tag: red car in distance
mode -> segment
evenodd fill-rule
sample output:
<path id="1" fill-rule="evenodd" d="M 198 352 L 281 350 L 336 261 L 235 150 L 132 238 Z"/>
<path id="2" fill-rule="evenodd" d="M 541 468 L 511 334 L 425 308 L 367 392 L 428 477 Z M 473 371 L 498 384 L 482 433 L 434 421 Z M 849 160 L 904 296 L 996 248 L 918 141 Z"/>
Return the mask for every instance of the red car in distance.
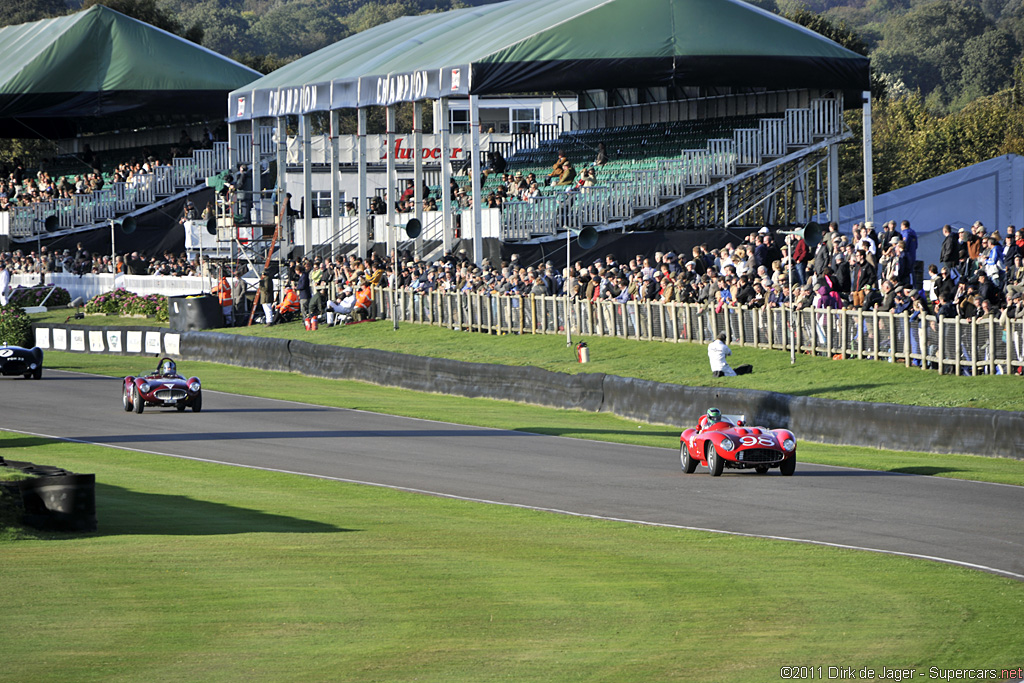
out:
<path id="1" fill-rule="evenodd" d="M 202 411 L 202 393 L 200 380 L 196 377 L 185 378 L 177 373 L 175 363 L 169 358 L 162 358 L 156 371 L 142 376 L 125 376 L 123 383 L 123 407 L 126 412 L 142 413 L 146 406 L 157 407 L 174 407 L 181 413 L 190 406 L 194 412 Z"/>
<path id="2" fill-rule="evenodd" d="M 712 476 L 720 476 L 725 468 L 740 469 L 753 469 L 759 474 L 765 474 L 772 468 L 778 468 L 783 477 L 794 475 L 796 464 L 796 437 L 788 430 L 746 426 L 744 416 L 724 415 L 714 407 L 698 420 L 697 427 L 684 430 L 681 434 L 680 458 L 682 471 L 687 474 L 693 473 L 699 465 L 705 465 Z"/>

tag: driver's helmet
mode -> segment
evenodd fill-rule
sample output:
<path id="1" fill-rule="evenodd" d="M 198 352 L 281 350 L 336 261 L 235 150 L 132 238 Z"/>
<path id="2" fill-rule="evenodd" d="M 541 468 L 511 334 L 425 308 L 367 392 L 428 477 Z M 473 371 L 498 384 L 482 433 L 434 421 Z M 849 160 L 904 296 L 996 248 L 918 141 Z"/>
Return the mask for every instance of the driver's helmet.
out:
<path id="1" fill-rule="evenodd" d="M 722 417 L 721 411 L 717 408 L 713 407 L 708 409 L 706 415 L 708 424 L 713 424 L 721 421 Z"/>
<path id="2" fill-rule="evenodd" d="M 160 370 L 161 374 L 166 376 L 169 375 L 176 375 L 176 365 L 172 360 L 168 359 L 164 359 L 161 363 Z"/>

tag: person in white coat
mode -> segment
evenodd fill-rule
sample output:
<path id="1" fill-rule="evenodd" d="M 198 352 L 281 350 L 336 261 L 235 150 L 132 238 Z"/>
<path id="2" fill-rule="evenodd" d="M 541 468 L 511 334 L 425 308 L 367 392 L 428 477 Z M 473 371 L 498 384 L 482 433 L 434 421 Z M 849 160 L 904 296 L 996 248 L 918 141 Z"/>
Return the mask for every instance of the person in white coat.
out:
<path id="1" fill-rule="evenodd" d="M 11 275 L 5 260 L 0 259 L 0 306 L 6 306 L 8 302 L 8 297 L 10 286 Z"/>
<path id="2" fill-rule="evenodd" d="M 708 355 L 713 377 L 734 376 L 752 373 L 752 365 L 741 365 L 734 369 L 731 367 L 726 359 L 731 355 L 731 350 L 726 343 L 726 334 L 723 332 L 718 335 L 717 339 L 709 344 L 708 351 Z"/>

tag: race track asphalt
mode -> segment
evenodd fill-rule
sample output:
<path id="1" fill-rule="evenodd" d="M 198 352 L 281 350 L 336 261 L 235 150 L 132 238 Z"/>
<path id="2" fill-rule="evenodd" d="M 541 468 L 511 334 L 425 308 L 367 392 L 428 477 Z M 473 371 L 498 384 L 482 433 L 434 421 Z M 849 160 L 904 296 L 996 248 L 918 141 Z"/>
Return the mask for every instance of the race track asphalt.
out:
<path id="1" fill-rule="evenodd" d="M 214 392 L 204 389 L 204 410 L 200 414 L 148 407 L 142 416 L 122 411 L 120 380 L 48 370 L 42 381 L 0 378 L 0 429 L 144 451 L 339 479 L 444 495 L 605 518 L 828 544 L 936 559 L 1024 580 L 1024 525 L 1020 524 L 1024 487 L 805 464 L 799 463 L 794 477 L 727 470 L 720 478 L 711 478 L 701 466 L 694 475 L 681 474 L 677 449 L 628 446 L 451 424 Z"/>

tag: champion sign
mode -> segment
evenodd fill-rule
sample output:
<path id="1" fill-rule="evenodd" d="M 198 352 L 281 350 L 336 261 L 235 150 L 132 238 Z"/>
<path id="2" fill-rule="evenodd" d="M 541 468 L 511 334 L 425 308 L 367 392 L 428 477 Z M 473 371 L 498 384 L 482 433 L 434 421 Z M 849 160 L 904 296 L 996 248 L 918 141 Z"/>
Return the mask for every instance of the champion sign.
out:
<path id="1" fill-rule="evenodd" d="M 376 101 L 377 105 L 386 105 L 400 101 L 414 101 L 427 98 L 428 89 L 428 76 L 426 71 L 419 71 L 412 74 L 404 74 L 387 77 L 377 78 Z"/>
<path id="2" fill-rule="evenodd" d="M 269 93 L 268 116 L 274 117 L 284 115 L 306 112 L 312 109 L 317 104 L 318 86 L 314 85 L 308 85 L 300 88 L 287 88 Z"/>

